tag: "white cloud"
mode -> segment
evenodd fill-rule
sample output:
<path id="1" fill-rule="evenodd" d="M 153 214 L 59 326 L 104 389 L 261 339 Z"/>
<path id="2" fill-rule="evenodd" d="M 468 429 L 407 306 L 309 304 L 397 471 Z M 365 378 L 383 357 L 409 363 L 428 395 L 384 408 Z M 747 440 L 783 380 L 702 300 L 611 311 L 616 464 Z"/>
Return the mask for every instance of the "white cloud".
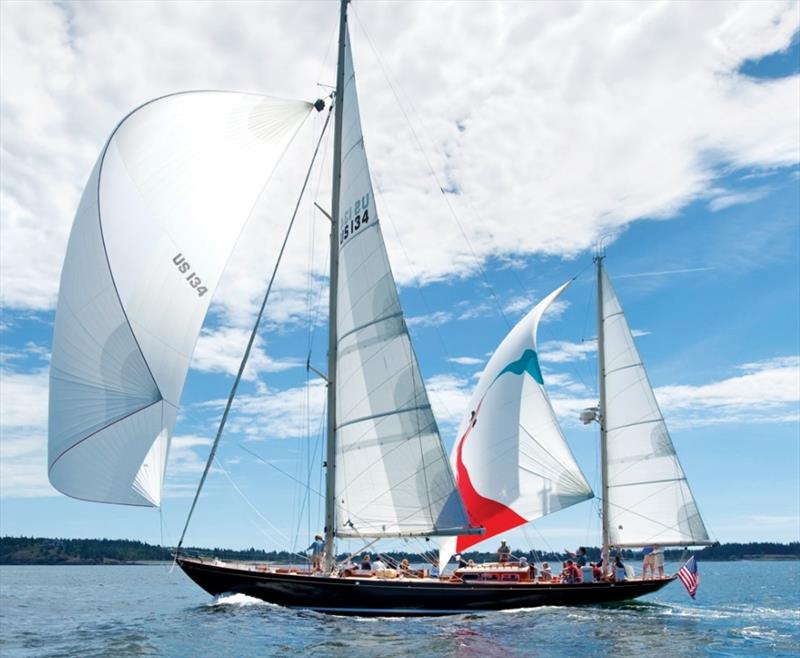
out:
<path id="1" fill-rule="evenodd" d="M 48 375 L 46 369 L 28 373 L 19 373 L 2 368 L 0 377 L 0 496 L 35 497 L 56 495 L 57 491 L 50 485 L 47 476 L 47 420 L 48 398 Z"/>
<path id="2" fill-rule="evenodd" d="M 444 374 L 442 375 L 434 375 L 426 380 L 426 387 L 432 407 L 443 437 L 448 440 L 454 438 L 458 426 L 469 412 L 469 405 L 474 385 L 469 379 Z"/>
<path id="3" fill-rule="evenodd" d="M 239 435 L 248 440 L 285 439 L 304 438 L 310 432 L 315 436 L 321 426 L 326 396 L 326 386 L 322 380 L 312 379 L 307 389 L 303 386 L 282 389 L 272 389 L 262 385 L 254 395 L 238 395 L 225 432 Z M 202 403 L 201 407 L 220 408 L 225 404 L 224 399 Z"/>
<path id="4" fill-rule="evenodd" d="M 503 310 L 504 313 L 511 316 L 516 316 L 530 311 L 539 300 L 528 296 L 519 296 L 512 299 L 504 305 Z M 548 307 L 541 320 L 544 323 L 560 319 L 571 304 L 568 300 L 556 300 Z"/>
<path id="5" fill-rule="evenodd" d="M 406 324 L 410 327 L 438 327 L 454 319 L 451 313 L 444 311 L 437 311 L 435 312 L 421 316 L 414 316 L 406 318 Z"/>
<path id="6" fill-rule="evenodd" d="M 612 5 L 589 3 L 468 3 L 365 3 L 351 6 L 353 40 L 366 140 L 393 268 L 401 284 L 474 274 L 479 262 L 493 256 L 509 264 L 530 253 L 571 257 L 590 247 L 601 233 L 618 232 L 639 217 L 668 217 L 693 199 L 706 197 L 721 169 L 777 167 L 798 162 L 798 77 L 757 81 L 735 73 L 742 62 L 786 48 L 799 23 L 794 3 L 629 3 Z M 314 98 L 318 81 L 332 81 L 332 49 L 324 50 L 336 28 L 336 3 L 4 3 L 0 31 L 2 150 L 0 196 L 3 238 L 0 255 L 3 303 L 15 308 L 52 309 L 68 233 L 81 188 L 105 139 L 118 119 L 142 101 L 188 87 L 255 90 L 281 96 Z M 298 138 L 296 160 L 287 161 L 242 237 L 214 301 L 231 327 L 248 326 L 271 268 L 314 138 L 312 127 Z M 308 310 L 308 274 L 325 272 L 326 232 L 322 218 L 305 209 L 287 252 L 267 321 L 299 322 Z M 376 45 L 437 176 L 434 181 L 360 28 L 362 23 Z M 437 187 L 463 191 L 447 195 L 471 246 L 466 243 Z M 310 198 L 325 199 L 329 170 L 316 177 Z M 523 193 L 535 185 L 535 204 Z"/>
<path id="7" fill-rule="evenodd" d="M 790 356 L 749 363 L 738 367 L 744 374 L 701 385 L 672 385 L 656 387 L 655 394 L 669 427 L 676 428 L 728 424 L 769 423 L 797 423 L 800 419 L 800 357 Z M 583 409 L 597 404 L 597 400 L 586 395 L 568 396 L 563 393 L 581 393 L 569 376 L 547 373 L 545 382 L 550 391 L 554 409 L 563 423 L 576 422 L 577 414 Z"/>
<path id="8" fill-rule="evenodd" d="M 452 357 L 447 359 L 448 362 L 454 363 L 459 365 L 470 366 L 479 365 L 484 363 L 484 359 L 466 356 L 461 356 L 459 357 Z"/>
<path id="9" fill-rule="evenodd" d="M 578 343 L 567 341 L 546 341 L 539 346 L 539 360 L 543 363 L 563 363 L 577 361 L 585 361 L 589 354 L 595 353 L 597 349 L 596 340 L 592 339 Z"/>
<path id="10" fill-rule="evenodd" d="M 204 328 L 198 339 L 191 363 L 191 369 L 206 372 L 216 372 L 235 375 L 238 371 L 245 348 L 251 332 L 249 330 L 227 327 L 214 330 Z M 262 336 L 257 334 L 242 379 L 253 381 L 263 372 L 279 372 L 302 365 L 299 361 L 291 359 L 275 360 L 268 356 L 263 348 L 264 342 Z"/>
<path id="11" fill-rule="evenodd" d="M 166 481 L 172 485 L 176 484 L 176 479 L 181 479 L 185 476 L 194 476 L 202 472 L 205 466 L 208 451 L 213 441 L 213 438 L 202 437 L 191 435 L 174 436 L 170 445 L 169 461 L 167 466 Z M 199 455 L 194 448 L 203 448 L 204 456 Z M 196 483 L 197 477 L 192 477 L 192 482 Z"/>
<path id="12" fill-rule="evenodd" d="M 759 188 L 742 192 L 735 192 L 723 190 L 709 202 L 708 207 L 713 213 L 735 205 L 751 203 L 765 197 L 771 192 L 771 188 L 766 187 Z"/>
<path id="13" fill-rule="evenodd" d="M 663 386 L 656 389 L 656 397 L 673 426 L 696 426 L 731 423 L 776 422 L 797 422 L 800 418 L 800 357 L 791 356 L 745 364 L 739 368 L 747 373 L 703 385 L 681 385 Z"/>

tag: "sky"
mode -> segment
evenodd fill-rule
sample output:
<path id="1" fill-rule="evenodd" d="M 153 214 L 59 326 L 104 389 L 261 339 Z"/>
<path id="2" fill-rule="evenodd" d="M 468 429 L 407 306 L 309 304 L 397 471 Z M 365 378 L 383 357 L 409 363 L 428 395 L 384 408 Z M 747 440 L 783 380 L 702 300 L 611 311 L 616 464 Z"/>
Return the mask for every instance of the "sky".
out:
<path id="1" fill-rule="evenodd" d="M 544 319 L 538 343 L 545 382 L 574 455 L 596 491 L 599 479 L 597 430 L 578 423 L 577 414 L 597 401 L 592 253 L 599 241 L 691 487 L 712 538 L 721 541 L 800 541 L 800 6 L 797 2 L 511 3 L 353 2 L 351 32 L 366 146 L 384 235 L 407 321 L 445 445 L 449 450 L 487 357 L 530 306 L 571 277 L 579 277 Z M 46 480 L 48 367 L 60 271 L 76 206 L 95 160 L 115 124 L 133 108 L 162 94 L 189 89 L 229 89 L 311 100 L 328 93 L 335 76 L 336 2 L 226 2 L 1 2 L 0 7 L 0 352 L 0 535 L 128 538 L 170 545 L 177 540 L 235 374 L 302 177 L 322 125 L 319 115 L 307 122 L 255 209 L 226 269 L 195 350 L 171 449 L 162 510 L 136 509 L 75 501 L 60 494 Z M 188 545 L 304 549 L 321 526 L 323 381 L 305 370 L 306 359 L 322 370 L 326 364 L 327 230 L 313 202 L 330 208 L 330 146 L 313 175 L 220 451 L 187 535 Z M 592 500 L 507 534 L 512 547 L 550 549 L 599 544 L 598 502 Z M 422 541 L 393 545 L 416 551 Z"/>

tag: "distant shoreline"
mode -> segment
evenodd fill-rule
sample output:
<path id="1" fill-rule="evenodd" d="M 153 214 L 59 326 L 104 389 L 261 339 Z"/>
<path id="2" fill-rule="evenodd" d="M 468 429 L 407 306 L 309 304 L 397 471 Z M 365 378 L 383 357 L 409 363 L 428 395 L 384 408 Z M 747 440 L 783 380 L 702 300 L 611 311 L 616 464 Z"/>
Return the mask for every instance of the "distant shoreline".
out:
<path id="1" fill-rule="evenodd" d="M 153 545 L 133 540 L 36 538 L 35 537 L 0 537 L 0 565 L 43 566 L 68 565 L 162 565 L 172 563 L 171 548 Z M 692 552 L 700 560 L 706 562 L 745 561 L 800 561 L 800 541 L 784 544 L 768 542 L 718 544 Z M 278 564 L 302 564 L 303 558 L 293 551 L 269 551 L 253 548 L 242 550 L 188 547 L 185 553 L 248 562 L 266 562 Z M 534 550 L 526 551 L 517 549 L 513 552 L 516 557 L 526 556 L 530 562 L 552 561 L 559 562 L 567 557 L 565 553 Z M 393 551 L 381 553 L 392 560 L 408 559 L 413 562 L 426 562 L 426 558 L 418 553 Z M 464 554 L 464 558 L 482 562 L 496 560 L 496 552 L 470 552 Z M 634 562 L 641 560 L 641 552 L 637 550 L 622 550 L 622 558 Z M 684 550 L 667 550 L 664 557 L 671 561 L 679 561 L 684 554 Z M 599 560 L 600 550 L 596 547 L 587 547 L 587 556 L 590 561 Z M 340 558 L 344 559 L 348 555 L 342 554 Z"/>

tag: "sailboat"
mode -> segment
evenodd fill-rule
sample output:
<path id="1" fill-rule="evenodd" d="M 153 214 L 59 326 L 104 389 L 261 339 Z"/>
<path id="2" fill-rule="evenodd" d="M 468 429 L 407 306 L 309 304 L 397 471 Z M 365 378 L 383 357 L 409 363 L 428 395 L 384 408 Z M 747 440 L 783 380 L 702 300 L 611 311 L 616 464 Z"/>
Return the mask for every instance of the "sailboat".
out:
<path id="1" fill-rule="evenodd" d="M 534 339 L 539 318 L 563 287 L 534 308 L 501 345 L 484 374 L 455 450 L 454 471 L 447 459 L 403 315 L 383 239 L 363 140 L 347 21 L 347 0 L 341 1 L 334 120 L 333 194 L 331 208 L 326 472 L 325 559 L 322 573 L 189 557 L 181 544 L 218 445 L 268 295 L 268 289 L 176 550 L 176 562 L 191 579 L 212 595 L 238 591 L 279 605 L 342 614 L 377 615 L 438 615 L 546 605 L 569 605 L 624 600 L 658 590 L 670 579 L 549 585 L 523 578 L 519 568 L 488 582 L 457 578 L 394 578 L 341 570 L 335 561 L 337 539 L 443 537 L 443 551 L 471 543 L 593 497 L 567 446 L 544 390 Z M 77 211 L 62 272 L 51 361 L 48 472 L 51 483 L 64 494 L 84 500 L 145 507 L 159 505 L 172 434 L 194 345 L 227 259 L 263 185 L 312 110 L 325 110 L 325 101 L 309 103 L 231 92 L 190 92 L 161 97 L 133 111 L 117 126 L 100 154 Z M 603 366 L 603 381 L 623 392 L 601 397 L 599 414 L 604 458 L 604 517 L 615 525 L 604 534 L 604 545 L 631 546 L 646 542 L 698 544 L 708 539 L 661 419 L 652 421 L 645 447 L 627 428 L 628 421 L 644 428 L 647 394 L 626 411 L 615 410 L 628 382 Z M 640 364 L 609 282 L 602 278 L 599 293 L 607 339 L 599 339 L 615 365 L 642 379 Z M 657 525 L 639 521 L 632 492 L 659 502 L 643 519 L 661 515 Z M 506 404 L 516 411 L 504 419 L 499 408 Z M 677 493 L 684 497 L 684 506 L 673 510 Z M 490 445 L 496 430 L 500 448 Z"/>

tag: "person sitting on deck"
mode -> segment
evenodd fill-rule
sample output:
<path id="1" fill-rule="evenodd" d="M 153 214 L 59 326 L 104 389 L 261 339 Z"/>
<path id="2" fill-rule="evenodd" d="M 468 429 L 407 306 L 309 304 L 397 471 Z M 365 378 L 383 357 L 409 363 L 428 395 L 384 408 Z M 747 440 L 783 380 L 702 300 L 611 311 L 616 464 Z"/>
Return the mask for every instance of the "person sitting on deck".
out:
<path id="1" fill-rule="evenodd" d="M 399 565 L 399 571 L 402 576 L 417 576 L 416 572 L 410 568 L 409 561 L 408 559 L 403 559 Z"/>
<path id="2" fill-rule="evenodd" d="M 511 553 L 511 549 L 507 544 L 506 540 L 501 540 L 501 544 L 497 550 L 499 561 L 502 565 L 508 562 Z"/>
<path id="3" fill-rule="evenodd" d="M 562 582 L 569 584 L 573 584 L 582 582 L 582 574 L 580 568 L 571 560 L 567 560 L 566 565 L 562 574 Z"/>
<path id="4" fill-rule="evenodd" d="M 376 559 L 373 563 L 373 570 L 378 571 L 385 571 L 387 567 L 385 563 L 382 560 L 380 556 L 376 554 Z"/>
<path id="5" fill-rule="evenodd" d="M 437 559 L 433 559 L 429 574 L 431 578 L 439 578 L 440 574 L 439 564 Z"/>
<path id="6" fill-rule="evenodd" d="M 365 553 L 362 557 L 360 567 L 361 570 L 367 571 L 371 571 L 372 569 L 371 559 L 369 554 Z"/>
<path id="7" fill-rule="evenodd" d="M 468 567 L 468 562 L 465 560 L 463 558 L 460 554 L 456 554 L 454 557 L 457 562 L 457 567 L 455 567 L 459 569 Z"/>
<path id="8" fill-rule="evenodd" d="M 522 569 L 526 569 L 529 571 L 531 580 L 535 580 L 536 574 L 536 568 L 534 564 L 528 564 L 527 557 L 523 556 L 519 559 L 519 564 L 518 566 Z"/>
<path id="9" fill-rule="evenodd" d="M 552 572 L 548 562 L 542 562 L 542 568 L 540 577 L 540 581 L 548 582 L 552 580 Z"/>
<path id="10" fill-rule="evenodd" d="M 603 578 L 603 573 L 601 567 L 596 563 L 592 562 L 590 565 L 592 569 L 593 582 L 601 582 Z"/>

